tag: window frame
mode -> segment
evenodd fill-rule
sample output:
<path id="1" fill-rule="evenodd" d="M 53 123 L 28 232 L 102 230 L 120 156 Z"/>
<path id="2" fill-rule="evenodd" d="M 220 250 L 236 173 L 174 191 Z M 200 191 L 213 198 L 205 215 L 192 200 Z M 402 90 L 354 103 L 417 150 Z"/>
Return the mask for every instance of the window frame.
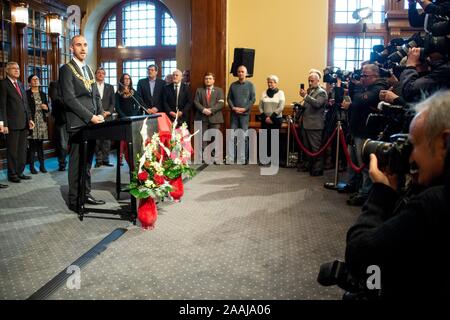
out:
<path id="1" fill-rule="evenodd" d="M 329 10 L 328 39 L 327 65 L 332 67 L 334 59 L 333 55 L 334 49 L 334 39 L 339 36 L 356 37 L 363 37 L 362 25 L 358 23 L 350 24 L 335 23 L 335 16 L 336 0 L 329 0 Z M 367 24 L 367 32 L 365 33 L 366 37 L 380 37 L 384 39 L 384 43 L 387 43 L 389 40 L 389 32 L 386 26 L 387 21 L 385 15 L 385 22 L 381 24 Z M 385 0 L 385 14 L 390 10 L 393 2 L 389 0 Z"/>
<path id="2" fill-rule="evenodd" d="M 97 63 L 100 66 L 103 61 L 116 61 L 117 65 L 117 80 L 123 73 L 123 64 L 125 60 L 155 60 L 158 70 L 158 77 L 161 77 L 162 69 L 162 61 L 170 59 L 176 60 L 176 45 L 162 45 L 162 24 L 163 14 L 166 12 L 175 20 L 170 10 L 161 2 L 157 0 L 145 0 L 151 3 L 155 6 L 156 25 L 155 24 L 156 42 L 154 46 L 124 47 L 124 42 L 122 37 L 123 33 L 123 29 L 122 10 L 124 6 L 127 6 L 131 3 L 144 0 L 122 1 L 109 10 L 102 19 L 97 32 L 97 50 L 98 54 Z M 101 47 L 101 34 L 111 15 L 116 15 L 116 47 Z"/>

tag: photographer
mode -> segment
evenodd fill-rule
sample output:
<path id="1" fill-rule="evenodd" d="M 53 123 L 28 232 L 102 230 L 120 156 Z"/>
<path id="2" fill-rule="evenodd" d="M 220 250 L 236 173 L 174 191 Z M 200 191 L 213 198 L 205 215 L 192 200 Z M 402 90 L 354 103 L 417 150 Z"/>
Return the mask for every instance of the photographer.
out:
<path id="1" fill-rule="evenodd" d="M 378 66 L 371 64 L 367 64 L 362 67 L 361 86 L 355 90 L 352 103 L 345 101 L 341 104 L 344 108 L 348 108 L 349 112 L 349 130 L 354 142 L 350 144 L 351 152 L 357 160 L 357 165 L 362 165 L 361 151 L 364 140 L 368 138 L 375 138 L 379 132 L 371 128 L 366 125 L 369 114 L 378 112 L 377 106 L 380 100 L 379 95 L 380 91 L 384 89 L 388 89 L 389 85 L 386 79 L 380 77 L 380 72 Z M 347 200 L 347 205 L 352 205 L 359 206 L 363 204 L 367 198 L 372 184 L 369 178 L 367 169 L 362 170 L 362 182 L 361 186 L 357 185 L 356 173 L 351 169 L 349 169 L 349 184 L 345 189 L 358 191 Z"/>
<path id="2" fill-rule="evenodd" d="M 425 18 L 425 14 L 432 14 L 450 16 L 450 2 L 447 0 L 439 0 L 434 2 L 427 0 L 408 0 L 408 16 L 409 22 L 411 27 L 415 27 L 417 28 L 424 27 Z M 420 15 L 415 4 L 418 2 L 423 9 L 425 11 Z"/>
<path id="3" fill-rule="evenodd" d="M 450 129 L 450 91 L 437 93 L 416 107 L 417 114 L 411 123 L 409 138 L 413 148 L 409 159 L 412 169 L 414 166 L 413 181 L 423 187 L 423 191 L 409 198 L 401 197 L 397 190 L 397 176 L 395 172 L 388 172 L 383 168 L 378 168 L 377 157 L 371 153 L 370 174 L 374 186 L 369 198 L 362 209 L 362 213 L 347 234 L 346 263 L 350 273 L 360 279 L 367 279 L 367 266 L 376 265 L 380 267 L 382 287 L 380 294 L 383 299 L 401 298 L 422 299 L 450 296 L 450 272 L 442 263 L 448 248 L 450 238 L 447 229 L 450 221 L 449 208 L 450 202 L 448 192 L 450 162 L 450 152 L 446 151 L 449 147 Z"/>
<path id="4" fill-rule="evenodd" d="M 306 90 L 301 88 L 299 93 L 303 99 L 303 104 L 304 110 L 302 120 L 302 129 L 301 133 L 303 142 L 308 149 L 313 152 L 317 152 L 321 147 L 324 124 L 324 119 L 323 117 L 327 100 L 327 93 L 320 85 L 320 75 L 316 72 L 310 72 L 308 79 L 309 88 Z M 309 171 L 311 176 L 322 176 L 324 164 L 322 155 L 318 158 L 308 157 L 307 163 L 304 169 Z"/>
<path id="5" fill-rule="evenodd" d="M 423 98 L 423 96 L 428 96 L 441 89 L 445 89 L 450 88 L 450 64 L 444 55 L 438 52 L 433 52 L 428 55 L 428 64 L 430 68 L 430 73 L 424 76 L 419 73 L 418 66 L 422 64 L 420 60 L 421 50 L 420 48 L 411 48 L 408 53 L 408 57 L 405 70 L 401 74 L 400 79 L 403 99 L 408 102 L 416 102 Z"/>

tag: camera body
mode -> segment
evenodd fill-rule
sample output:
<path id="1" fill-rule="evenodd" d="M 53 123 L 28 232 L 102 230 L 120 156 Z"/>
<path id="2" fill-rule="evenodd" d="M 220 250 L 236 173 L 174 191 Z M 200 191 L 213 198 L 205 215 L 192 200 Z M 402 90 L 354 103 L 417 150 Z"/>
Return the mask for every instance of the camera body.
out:
<path id="1" fill-rule="evenodd" d="M 391 136 L 391 142 L 387 142 L 368 139 L 364 142 L 362 149 L 362 154 L 363 162 L 368 166 L 370 162 L 370 154 L 373 153 L 376 155 L 378 162 L 378 167 L 387 171 L 387 172 L 400 175 L 409 173 L 410 169 L 409 158 L 412 151 L 412 146 L 408 139 L 408 134 L 396 134 Z"/>

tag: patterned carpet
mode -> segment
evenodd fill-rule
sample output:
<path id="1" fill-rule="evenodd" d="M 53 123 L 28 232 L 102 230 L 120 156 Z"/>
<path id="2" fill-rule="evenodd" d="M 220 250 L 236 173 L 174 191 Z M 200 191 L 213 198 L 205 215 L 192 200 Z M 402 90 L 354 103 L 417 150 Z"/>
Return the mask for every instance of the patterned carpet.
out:
<path id="1" fill-rule="evenodd" d="M 332 181 L 333 172 L 329 172 L 323 177 L 311 177 L 294 169 L 281 168 L 276 176 L 262 176 L 257 165 L 219 165 L 207 167 L 185 185 L 185 195 L 180 203 L 163 202 L 158 205 L 159 214 L 155 230 L 145 231 L 125 221 L 94 218 L 92 213 L 82 222 L 66 208 L 64 199 L 67 193 L 67 173 L 54 171 L 34 176 L 32 181 L 14 185 L 0 191 L 0 240 L 2 244 L 0 255 L 0 299 L 26 299 L 111 232 L 117 228 L 126 228 L 127 232 L 81 269 L 81 287 L 77 290 L 63 286 L 51 295 L 49 299 L 340 299 L 343 291 L 336 287 L 322 288 L 316 280 L 320 264 L 343 257 L 346 231 L 359 213 L 359 208 L 352 208 L 345 205 L 346 196 L 323 188 L 323 182 Z M 119 205 L 113 196 L 114 167 L 93 169 L 93 195 L 107 201 L 107 207 L 113 208 Z"/>

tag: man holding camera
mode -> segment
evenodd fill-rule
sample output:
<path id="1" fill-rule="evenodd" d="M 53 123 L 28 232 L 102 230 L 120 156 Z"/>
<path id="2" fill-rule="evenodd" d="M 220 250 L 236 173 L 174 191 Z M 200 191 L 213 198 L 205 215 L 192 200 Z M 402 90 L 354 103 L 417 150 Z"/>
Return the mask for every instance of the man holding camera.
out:
<path id="1" fill-rule="evenodd" d="M 350 145 L 351 151 L 354 155 L 358 166 L 362 165 L 362 159 L 361 152 L 364 141 L 368 138 L 375 138 L 379 132 L 377 128 L 372 128 L 366 124 L 369 114 L 378 112 L 377 106 L 380 100 L 379 95 L 380 91 L 390 87 L 386 79 L 380 78 L 380 72 L 379 67 L 373 64 L 367 64 L 362 67 L 361 82 L 361 86 L 355 90 L 352 102 L 346 101 L 342 101 L 342 106 L 348 109 L 349 113 L 349 130 L 354 142 Z M 369 178 L 367 167 L 362 172 L 362 185 L 349 185 L 348 189 L 359 190 L 347 200 L 347 205 L 361 206 L 367 199 L 372 184 Z M 349 166 L 349 181 L 356 181 L 353 170 Z"/>
<path id="2" fill-rule="evenodd" d="M 321 148 L 324 125 L 324 113 L 328 98 L 327 92 L 322 88 L 320 86 L 320 75 L 316 72 L 310 72 L 308 79 L 309 86 L 308 90 L 301 88 L 299 93 L 303 99 L 303 106 L 304 110 L 302 118 L 302 139 L 306 147 L 312 152 L 316 152 Z M 322 176 L 324 164 L 323 155 L 318 158 L 309 157 L 305 169 L 309 170 L 311 176 Z"/>
<path id="3" fill-rule="evenodd" d="M 346 264 L 351 274 L 361 279 L 367 276 L 366 269 L 374 264 L 380 268 L 382 285 L 381 298 L 423 298 L 450 297 L 450 273 L 443 263 L 444 256 L 447 251 L 450 238 L 447 230 L 450 220 L 449 210 L 450 204 L 449 190 L 450 152 L 448 152 L 450 139 L 450 91 L 438 93 L 416 106 L 417 114 L 411 122 L 409 140 L 413 147 L 409 159 L 413 181 L 420 185 L 423 191 L 409 198 L 399 196 L 397 188 L 397 176 L 395 172 L 390 172 L 385 168 L 378 168 L 378 158 L 371 153 L 370 176 L 374 183 L 373 189 L 357 221 L 347 233 Z"/>

